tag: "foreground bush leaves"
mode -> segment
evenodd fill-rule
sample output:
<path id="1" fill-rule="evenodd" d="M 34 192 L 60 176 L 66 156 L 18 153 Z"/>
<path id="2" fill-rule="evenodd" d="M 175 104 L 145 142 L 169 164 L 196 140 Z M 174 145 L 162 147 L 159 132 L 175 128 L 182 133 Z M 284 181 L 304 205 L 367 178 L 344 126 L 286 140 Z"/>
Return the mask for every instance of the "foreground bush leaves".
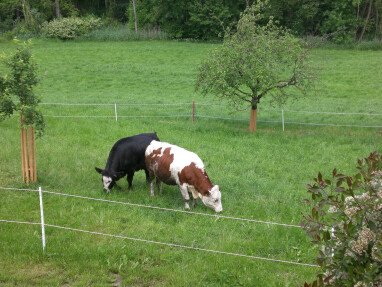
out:
<path id="1" fill-rule="evenodd" d="M 305 282 L 304 287 L 327 286 L 344 286 L 373 287 L 382 286 L 382 156 L 377 152 L 373 152 L 367 157 L 357 162 L 358 173 L 352 177 L 340 173 L 334 168 L 331 179 L 325 179 L 320 172 L 312 184 L 308 184 L 307 188 L 311 198 L 305 201 L 311 206 L 311 212 L 305 215 L 302 223 L 303 227 L 314 243 L 320 246 L 320 250 L 316 260 L 322 269 L 316 280 L 310 284 Z"/>

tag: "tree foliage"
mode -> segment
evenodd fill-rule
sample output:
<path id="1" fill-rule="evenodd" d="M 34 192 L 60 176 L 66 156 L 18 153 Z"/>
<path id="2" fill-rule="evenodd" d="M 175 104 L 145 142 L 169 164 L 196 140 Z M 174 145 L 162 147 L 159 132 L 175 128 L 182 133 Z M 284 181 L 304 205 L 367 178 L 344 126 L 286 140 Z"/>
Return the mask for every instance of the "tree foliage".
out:
<path id="1" fill-rule="evenodd" d="M 203 94 L 212 94 L 220 98 L 228 99 L 235 106 L 240 106 L 246 101 L 253 109 L 257 109 L 257 105 L 264 96 L 270 97 L 278 103 L 283 103 L 287 98 L 305 94 L 313 78 L 312 78 L 307 59 L 307 51 L 298 39 L 287 30 L 279 25 L 271 18 L 266 19 L 262 13 L 267 6 L 263 3 L 253 5 L 244 12 L 238 23 L 235 33 L 226 35 L 222 46 L 214 50 L 201 65 L 196 83 L 196 89 Z M 266 23 L 261 25 L 261 21 Z"/>
<path id="2" fill-rule="evenodd" d="M 374 151 L 366 158 L 357 162 L 358 173 L 352 177 L 339 173 L 334 168 L 331 179 L 325 179 L 320 172 L 312 184 L 307 185 L 311 199 L 307 200 L 312 212 L 304 216 L 303 226 L 314 242 L 321 247 L 317 260 L 318 264 L 322 267 L 322 273 L 317 275 L 317 280 L 311 284 L 305 284 L 305 286 L 333 286 L 344 287 L 348 286 L 367 287 L 373 287 L 382 286 L 382 155 Z"/>
<path id="3" fill-rule="evenodd" d="M 45 126 L 42 114 L 38 109 L 39 98 L 34 93 L 33 89 L 38 82 L 36 71 L 36 66 L 33 60 L 29 46 L 29 44 L 18 44 L 17 51 L 8 57 L 3 57 L 4 64 L 8 70 L 8 74 L 0 77 L 0 120 L 3 120 L 15 113 L 14 112 L 19 111 L 22 119 L 22 124 L 26 126 L 34 126 L 38 135 L 42 135 Z"/>
<path id="4" fill-rule="evenodd" d="M 322 36 L 337 42 L 343 42 L 367 39 L 382 38 L 382 0 L 317 0 L 269 0 L 270 4 L 264 13 L 268 16 L 274 16 L 276 20 L 299 36 Z M 175 38 L 214 39 L 222 36 L 225 28 L 235 25 L 245 8 L 259 0 L 212 0 L 208 1 L 192 0 L 136 0 L 137 12 L 140 28 L 153 28 L 160 29 Z M 25 29 L 37 30 L 43 22 L 52 20 L 57 17 L 57 4 L 62 17 L 83 16 L 93 15 L 97 17 L 107 18 L 113 21 L 132 24 L 134 20 L 132 16 L 132 0 L 5 0 L 1 0 L 0 5 L 0 32 L 10 30 L 25 25 Z"/>
<path id="5" fill-rule="evenodd" d="M 358 40 L 382 39 L 382 0 L 319 0 L 315 1 L 307 0 L 269 0 L 270 4 L 264 13 L 268 16 L 273 16 L 283 26 L 289 29 L 299 36 L 319 36 L 339 42 Z M 215 39 L 224 36 L 224 29 L 235 25 L 244 9 L 260 0 L 176 0 L 136 0 L 138 24 L 140 28 L 153 28 L 160 29 L 175 38 L 210 39 Z M 134 20 L 132 16 L 132 0 L 0 0 L 0 32 L 15 29 L 30 29 L 36 32 L 44 21 L 51 21 L 57 17 L 57 7 L 62 17 L 83 16 L 92 15 L 117 22 L 133 24 Z"/>

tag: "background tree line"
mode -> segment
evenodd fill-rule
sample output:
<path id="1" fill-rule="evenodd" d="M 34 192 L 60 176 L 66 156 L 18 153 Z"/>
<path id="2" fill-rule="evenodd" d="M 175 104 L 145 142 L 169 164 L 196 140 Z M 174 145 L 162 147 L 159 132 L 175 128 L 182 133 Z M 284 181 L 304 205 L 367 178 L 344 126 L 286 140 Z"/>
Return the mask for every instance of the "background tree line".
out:
<path id="1" fill-rule="evenodd" d="M 93 15 L 105 19 L 108 24 L 127 24 L 132 30 L 136 19 L 139 29 L 159 29 L 165 32 L 172 38 L 185 38 L 207 40 L 215 39 L 223 37 L 224 31 L 235 25 L 243 11 L 255 1 L 253 0 L 113 0 L 0 0 L 0 33 L 20 28 L 28 30 L 37 31 L 43 22 L 50 21 L 56 18 L 64 17 Z M 340 42 L 369 40 L 382 38 L 382 0 L 269 0 L 269 9 L 264 12 L 268 16 L 272 15 L 282 25 L 288 28 L 298 36 L 317 36 Z M 136 13 L 136 18 L 134 16 L 134 5 Z"/>

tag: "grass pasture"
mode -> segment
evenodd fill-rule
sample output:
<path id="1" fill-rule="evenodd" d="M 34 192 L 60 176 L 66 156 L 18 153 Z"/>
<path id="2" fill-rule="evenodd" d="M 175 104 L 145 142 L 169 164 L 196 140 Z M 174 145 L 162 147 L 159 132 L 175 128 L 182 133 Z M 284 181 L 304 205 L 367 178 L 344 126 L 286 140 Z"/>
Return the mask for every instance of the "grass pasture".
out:
<path id="1" fill-rule="evenodd" d="M 121 189 L 108 194 L 102 193 L 100 177 L 94 170 L 94 166 L 103 167 L 112 144 L 120 137 L 155 130 L 162 140 L 177 144 L 196 152 L 204 161 L 209 177 L 222 189 L 223 215 L 299 225 L 302 213 L 307 211 L 302 201 L 306 196 L 305 186 L 320 170 L 328 175 L 334 167 L 345 173 L 354 173 L 356 160 L 375 150 L 381 151 L 382 129 L 338 126 L 306 126 L 287 124 L 284 133 L 280 124 L 266 122 L 281 119 L 280 109 L 265 100 L 260 104 L 258 133 L 248 134 L 246 120 L 227 120 L 200 118 L 193 124 L 190 119 L 191 101 L 196 100 L 198 115 L 231 117 L 246 119 L 247 111 L 233 113 L 220 102 L 194 94 L 193 90 L 198 64 L 215 45 L 164 41 L 130 42 L 71 42 L 37 41 L 33 48 L 41 80 L 36 91 L 45 103 L 118 103 L 118 123 L 114 118 L 114 106 L 66 106 L 42 105 L 47 124 L 46 135 L 37 141 L 39 184 L 27 187 L 35 188 L 40 185 L 46 190 L 91 197 L 177 209 L 183 208 L 180 192 L 174 187 L 164 186 L 163 194 L 150 197 L 142 172 L 136 173 L 133 191 L 127 192 L 126 180 L 120 180 Z M 39 226 L 0 223 L 0 286 L 299 286 L 314 277 L 316 268 L 285 264 L 177 248 L 46 227 L 47 253 L 42 256 Z M 164 211 L 44 194 L 45 222 L 50 224 L 229 252 L 314 264 L 316 251 L 301 229 Z M 349 125 L 382 125 L 382 116 L 368 116 L 363 113 L 381 113 L 382 77 L 380 70 L 382 63 L 382 52 L 317 49 L 312 52 L 312 63 L 319 68 L 319 84 L 315 95 L 295 102 L 290 102 L 284 107 L 287 121 Z M 0 123 L 0 186 L 23 188 L 21 183 L 19 134 L 16 117 Z M 38 194 L 1 190 L 0 219 L 39 222 Z M 299 113 L 291 111 L 321 111 L 362 113 L 356 115 L 330 115 Z M 214 213 L 199 203 L 194 211 L 210 214 Z M 177 118 L 137 117 L 142 116 L 173 115 L 186 116 Z M 12 44 L 0 43 L 0 51 L 11 51 Z M 137 103 L 162 103 L 157 106 L 133 106 Z M 203 106 L 202 103 L 218 104 L 224 106 Z M 180 106 L 169 106 L 175 103 L 186 103 Z M 91 117 L 56 117 L 55 116 L 85 116 Z"/>

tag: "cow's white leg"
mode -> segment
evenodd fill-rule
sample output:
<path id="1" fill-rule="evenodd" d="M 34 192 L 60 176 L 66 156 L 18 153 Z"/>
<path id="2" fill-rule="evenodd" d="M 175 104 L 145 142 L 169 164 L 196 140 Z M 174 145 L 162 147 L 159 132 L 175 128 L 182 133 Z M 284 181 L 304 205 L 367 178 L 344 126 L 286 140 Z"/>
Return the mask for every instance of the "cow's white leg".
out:
<path id="1" fill-rule="evenodd" d="M 150 195 L 153 196 L 154 196 L 154 181 L 151 181 L 150 186 Z"/>
<path id="2" fill-rule="evenodd" d="M 190 199 L 187 187 L 184 183 L 184 185 L 180 186 L 179 187 L 183 197 L 185 204 L 185 209 L 190 209 L 189 202 Z"/>
<path id="3" fill-rule="evenodd" d="M 197 191 L 196 190 L 193 186 L 191 186 L 188 188 L 191 193 L 192 193 L 193 199 L 193 207 L 196 207 L 197 205 L 197 200 L 199 196 Z"/>

